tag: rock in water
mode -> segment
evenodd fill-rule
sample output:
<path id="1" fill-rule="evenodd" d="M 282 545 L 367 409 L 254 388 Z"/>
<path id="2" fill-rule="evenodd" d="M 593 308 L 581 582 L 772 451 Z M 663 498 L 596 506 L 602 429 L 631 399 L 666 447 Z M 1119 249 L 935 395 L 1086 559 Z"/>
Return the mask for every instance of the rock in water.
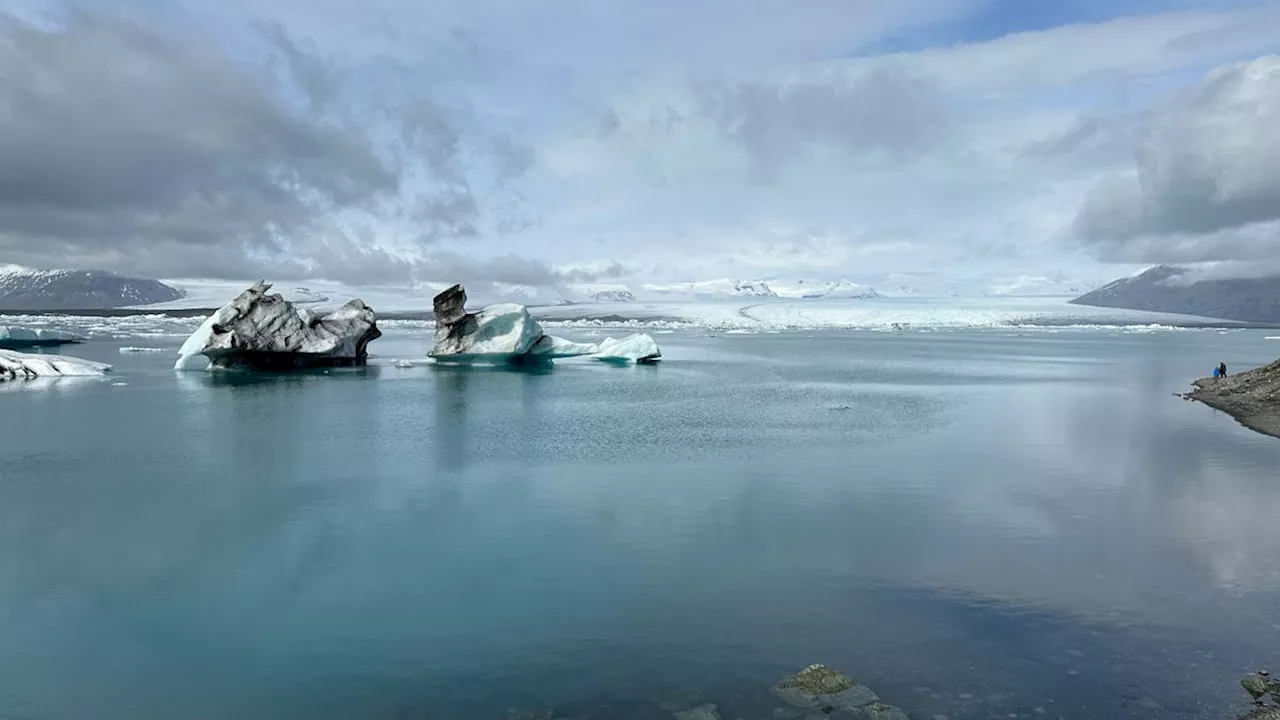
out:
<path id="1" fill-rule="evenodd" d="M 367 360 L 367 344 L 380 336 L 374 311 L 356 298 L 330 314 L 318 316 L 306 310 L 298 310 L 278 294 L 267 295 L 270 285 L 260 280 L 208 318 L 182 346 L 175 368 L 184 369 L 244 367 L 265 370 L 284 370 L 317 367 L 361 365 Z"/>
<path id="2" fill-rule="evenodd" d="M 1254 700 L 1259 700 L 1268 694 L 1271 690 L 1270 685 L 1267 678 L 1258 673 L 1251 673 L 1242 678 L 1241 683 L 1242 687 L 1247 691 Z"/>
<path id="3" fill-rule="evenodd" d="M 0 349 L 0 381 L 29 379 L 45 377 L 81 377 L 102 375 L 111 369 L 111 365 L 66 356 L 42 354 L 30 354 Z"/>
<path id="4" fill-rule="evenodd" d="M 830 708 L 846 711 L 856 716 L 889 720 L 895 716 L 883 713 L 892 707 L 878 702 L 878 696 L 871 690 L 845 675 L 819 664 L 807 667 L 795 675 L 785 679 L 774 686 L 773 692 L 778 698 L 795 707 L 819 709 Z"/>

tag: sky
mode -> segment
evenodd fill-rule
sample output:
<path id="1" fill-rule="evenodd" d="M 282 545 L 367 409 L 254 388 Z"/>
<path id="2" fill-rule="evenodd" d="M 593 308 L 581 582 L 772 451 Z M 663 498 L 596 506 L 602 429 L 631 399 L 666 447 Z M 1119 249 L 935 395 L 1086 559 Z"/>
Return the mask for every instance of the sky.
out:
<path id="1" fill-rule="evenodd" d="M 1000 283 L 1023 277 L 1099 282 L 1156 263 L 1205 263 L 1222 275 L 1280 265 L 1280 2 L 1113 0 L 308 0 L 119 0 L 113 3 L 0 0 L 0 265 L 98 268 L 151 277 L 282 281 L 321 278 L 360 286 L 462 281 L 542 286 L 736 279 L 917 277 Z"/>

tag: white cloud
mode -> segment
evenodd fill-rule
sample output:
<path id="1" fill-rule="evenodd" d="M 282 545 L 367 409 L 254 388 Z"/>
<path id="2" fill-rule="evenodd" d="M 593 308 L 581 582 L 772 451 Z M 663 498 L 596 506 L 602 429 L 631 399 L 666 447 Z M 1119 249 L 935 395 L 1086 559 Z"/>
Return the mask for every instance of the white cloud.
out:
<path id="1" fill-rule="evenodd" d="M 1280 7 L 1201 3 L 1202 10 L 1127 16 L 1126 3 L 1116 4 L 1110 20 L 1042 28 L 1026 17 L 1030 32 L 1000 33 L 981 25 L 992 0 L 852 0 L 653 2 L 566 0 L 372 0 L 368 3 L 233 0 L 166 4 L 161 24 L 198 26 L 246 68 L 262 66 L 262 28 L 280 28 L 274 51 L 284 57 L 298 101 L 349 119 L 357 105 L 393 110 L 411 121 L 399 137 L 420 159 L 401 176 L 404 192 L 432 191 L 425 224 L 410 213 L 359 223 L 357 266 L 374 275 L 383 252 L 419 271 L 446 272 L 460 264 L 439 261 L 441 252 L 477 256 L 466 272 L 495 271 L 507 276 L 560 278 L 551 268 L 624 267 L 645 279 L 688 279 L 732 273 L 846 276 L 899 272 L 1016 278 L 1097 271 L 1097 260 L 1130 261 L 1184 248 L 1179 257 L 1219 257 L 1204 248 L 1234 246 L 1254 259 L 1276 254 L 1263 225 L 1245 227 L 1213 220 L 1219 210 L 1233 217 L 1249 202 L 1269 203 L 1276 139 L 1260 130 L 1272 117 L 1276 89 L 1252 81 L 1211 92 L 1195 83 L 1208 67 L 1245 62 L 1280 48 Z M 1195 193 L 1190 181 L 1208 173 L 1219 182 L 1192 218 L 1213 227 L 1152 223 L 1150 186 Z M 352 248 L 317 244 L 313 263 L 347 264 Z M 1136 170 L 1135 151 L 1162 145 L 1183 147 L 1183 155 L 1159 154 Z M 126 0 L 121 9 L 141 18 L 162 15 L 151 0 Z M 1229 108 L 1216 115 L 1189 111 L 1196 105 Z M 1123 247 L 1096 239 L 1103 235 L 1123 235 Z M 38 14 L 54 6 L 35 2 L 25 12 Z M 352 218 L 338 216 L 328 226 L 350 227 Z M 1095 243 L 1074 243 L 1073 226 Z"/>

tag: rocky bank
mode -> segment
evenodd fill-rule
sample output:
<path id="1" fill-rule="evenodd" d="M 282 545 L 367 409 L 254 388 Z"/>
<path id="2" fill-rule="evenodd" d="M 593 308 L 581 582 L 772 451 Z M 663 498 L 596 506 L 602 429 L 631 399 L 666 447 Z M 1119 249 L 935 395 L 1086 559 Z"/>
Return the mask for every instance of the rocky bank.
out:
<path id="1" fill-rule="evenodd" d="M 1194 382 L 1194 389 L 1184 397 L 1199 401 L 1230 415 L 1242 424 L 1254 430 L 1271 436 L 1280 437 L 1280 360 L 1266 366 L 1224 378 L 1202 378 Z"/>

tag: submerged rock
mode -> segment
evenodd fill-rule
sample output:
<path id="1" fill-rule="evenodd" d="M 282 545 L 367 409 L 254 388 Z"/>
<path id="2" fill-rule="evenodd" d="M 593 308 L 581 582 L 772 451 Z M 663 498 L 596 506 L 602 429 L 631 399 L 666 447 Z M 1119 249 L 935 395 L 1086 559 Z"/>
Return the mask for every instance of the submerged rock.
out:
<path id="1" fill-rule="evenodd" d="M 674 713 L 675 720 L 721 720 L 717 705 L 708 703 L 688 710 L 679 711 Z"/>
<path id="2" fill-rule="evenodd" d="M 7 350 L 0 350 L 0 382 L 49 377 L 77 377 L 100 376 L 112 369 L 111 365 L 67 356 L 43 354 L 30 354 Z"/>
<path id="3" fill-rule="evenodd" d="M 305 309 L 298 309 L 278 294 L 266 294 L 272 286 L 260 280 L 209 317 L 188 339 L 180 350 L 175 369 L 189 369 L 242 367 L 265 370 L 280 370 L 359 365 L 367 361 L 367 344 L 381 336 L 374 311 L 356 298 L 328 315 L 317 315 Z"/>
<path id="4" fill-rule="evenodd" d="M 865 718 L 865 720 L 909 720 L 908 715 L 899 708 L 877 701 L 863 707 L 858 708 L 851 712 L 855 718 Z"/>

